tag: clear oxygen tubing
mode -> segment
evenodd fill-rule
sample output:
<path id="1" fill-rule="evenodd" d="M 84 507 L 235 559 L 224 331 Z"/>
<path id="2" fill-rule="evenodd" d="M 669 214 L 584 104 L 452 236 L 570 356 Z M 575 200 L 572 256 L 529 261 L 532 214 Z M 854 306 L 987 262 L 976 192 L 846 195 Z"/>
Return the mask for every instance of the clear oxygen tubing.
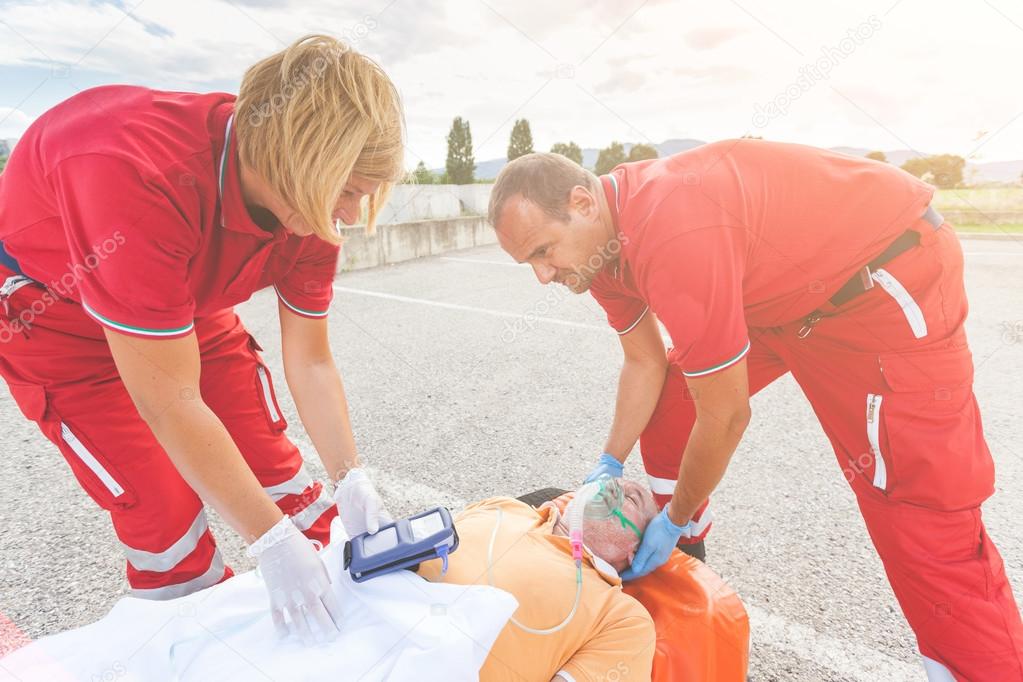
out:
<path id="1" fill-rule="evenodd" d="M 572 621 L 578 610 L 582 593 L 582 560 L 583 554 L 582 531 L 587 503 L 594 497 L 601 494 L 603 487 L 599 482 L 595 481 L 585 485 L 576 492 L 566 511 L 570 533 L 570 542 L 574 561 L 576 566 L 576 590 L 575 599 L 571 610 L 561 623 L 547 629 L 532 628 L 520 622 L 513 616 L 509 620 L 523 631 L 537 635 L 551 635 L 563 629 Z M 493 551 L 504 512 L 498 508 L 498 516 L 488 545 L 487 558 L 487 575 L 489 586 L 495 587 L 492 571 L 493 563 Z"/>

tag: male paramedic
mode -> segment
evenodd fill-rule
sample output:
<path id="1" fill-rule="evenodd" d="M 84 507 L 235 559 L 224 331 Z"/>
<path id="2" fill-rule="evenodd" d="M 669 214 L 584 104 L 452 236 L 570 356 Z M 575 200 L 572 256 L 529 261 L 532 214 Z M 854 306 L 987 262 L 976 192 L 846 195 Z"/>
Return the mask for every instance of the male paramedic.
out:
<path id="1" fill-rule="evenodd" d="M 108 513 L 127 560 L 127 577 L 133 596 L 161 600 L 185 595 L 231 577 L 211 534 L 203 506 L 209 504 L 250 544 L 250 556 L 257 556 L 278 630 L 331 637 L 337 630 L 337 607 L 313 541 L 327 542 L 330 521 L 339 513 L 350 535 L 375 529 L 386 513 L 357 456 L 342 383 L 328 344 L 327 317 L 340 240 L 337 222 L 354 223 L 367 196 L 371 222 L 403 168 L 403 116 L 396 88 L 377 64 L 328 36 L 308 36 L 248 69 L 238 94 L 167 92 L 127 86 L 106 86 L 83 91 L 43 114 L 20 139 L 0 180 L 0 371 L 21 411 L 56 445 L 87 494 Z M 305 470 L 300 452 L 284 434 L 285 423 L 257 343 L 232 310 L 258 290 L 272 285 L 276 291 L 285 375 L 299 415 L 329 475 L 340 482 L 334 499 Z"/>
<path id="2" fill-rule="evenodd" d="M 930 205 L 933 188 L 891 165 L 803 146 L 744 139 L 708 144 L 668 158 L 624 164 L 599 178 L 558 154 L 530 154 L 504 168 L 492 191 L 489 216 L 502 246 L 516 261 L 530 263 L 540 283 L 561 282 L 578 294 L 590 290 L 619 334 L 624 356 L 613 426 L 593 476 L 606 472 L 616 476 L 637 440 L 661 513 L 651 523 L 626 579 L 644 575 L 663 563 L 676 545 L 702 540 L 711 522 L 707 504 L 750 420 L 749 396 L 789 371 L 799 383 L 832 444 L 904 614 L 915 633 L 930 680 L 1023 680 L 1023 626 L 1000 556 L 982 522 L 980 504 L 993 493 L 993 466 L 972 389 L 973 365 L 964 330 L 967 311 L 961 249 L 954 231 Z M 665 355 L 655 316 L 667 329 L 674 347 Z"/>

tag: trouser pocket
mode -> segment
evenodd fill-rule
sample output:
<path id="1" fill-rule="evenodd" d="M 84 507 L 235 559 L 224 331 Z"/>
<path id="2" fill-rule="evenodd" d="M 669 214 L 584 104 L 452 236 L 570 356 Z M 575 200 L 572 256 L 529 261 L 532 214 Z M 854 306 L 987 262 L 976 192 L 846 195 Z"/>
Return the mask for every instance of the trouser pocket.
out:
<path id="1" fill-rule="evenodd" d="M 12 395 L 26 417 L 36 422 L 44 435 L 58 447 L 83 489 L 100 507 L 108 511 L 128 508 L 135 504 L 137 498 L 134 490 L 104 453 L 131 447 L 129 443 L 97 443 L 81 428 L 65 421 L 49 407 L 45 389 L 41 386 L 25 384 L 9 384 Z"/>
<path id="2" fill-rule="evenodd" d="M 940 348 L 880 355 L 879 359 L 883 380 L 888 389 L 883 396 L 877 395 L 876 436 L 870 443 L 879 450 L 882 473 L 875 471 L 874 482 L 882 481 L 890 498 L 941 510 L 956 510 L 976 506 L 993 492 L 993 462 L 984 438 L 979 410 L 972 388 L 973 370 L 971 354 L 967 346 L 948 345 Z"/>

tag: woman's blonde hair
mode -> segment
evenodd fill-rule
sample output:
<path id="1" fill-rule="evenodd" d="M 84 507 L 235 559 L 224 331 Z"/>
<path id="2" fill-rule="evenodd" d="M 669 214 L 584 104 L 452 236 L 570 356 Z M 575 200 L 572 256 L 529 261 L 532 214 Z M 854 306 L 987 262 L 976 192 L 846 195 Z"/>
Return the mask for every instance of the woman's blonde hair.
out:
<path id="1" fill-rule="evenodd" d="M 394 184 L 403 177 L 404 118 L 398 91 L 379 65 L 335 38 L 324 35 L 309 35 L 249 68 L 243 77 L 235 107 L 235 127 L 241 160 L 259 174 L 282 199 L 309 225 L 317 236 L 332 243 L 340 243 L 332 213 L 347 181 L 352 173 L 381 183 L 378 191 L 369 197 L 367 231 L 373 233 L 376 218 Z"/>

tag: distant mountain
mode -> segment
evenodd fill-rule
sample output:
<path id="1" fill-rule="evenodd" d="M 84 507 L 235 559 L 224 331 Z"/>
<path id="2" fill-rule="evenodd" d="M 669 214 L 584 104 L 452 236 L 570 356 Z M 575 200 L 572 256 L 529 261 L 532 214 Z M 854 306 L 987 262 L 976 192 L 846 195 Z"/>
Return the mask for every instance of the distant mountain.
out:
<path id="1" fill-rule="evenodd" d="M 1023 160 L 1015 160 L 1011 161 L 991 162 L 977 164 L 968 162 L 965 174 L 966 183 L 977 184 L 989 182 L 1002 182 L 1007 183 L 1020 182 L 1023 177 Z"/>
<path id="2" fill-rule="evenodd" d="M 894 150 L 892 151 L 884 151 L 888 163 L 901 167 L 909 159 L 919 155 L 911 150 Z M 830 148 L 833 151 L 854 156 L 865 156 L 874 150 L 863 148 L 838 146 Z M 925 152 L 923 155 L 928 156 Z"/>
<path id="3" fill-rule="evenodd" d="M 1023 160 L 980 163 L 968 162 L 964 174 L 965 181 L 971 184 L 1019 182 L 1023 173 Z M 704 141 L 693 139 L 670 139 L 654 145 L 660 157 L 670 156 L 702 145 Z M 478 161 L 475 174 L 478 179 L 493 180 L 508 161 L 504 158 Z M 904 149 L 883 151 L 889 163 L 900 167 L 909 159 L 919 155 L 915 152 Z M 866 148 L 843 146 L 829 148 L 833 151 L 854 156 L 864 156 L 874 150 Z M 600 150 L 596 148 L 583 148 L 583 167 L 594 168 Z M 626 154 L 634 143 L 624 143 Z M 432 170 L 437 174 L 443 174 L 444 168 Z"/>

